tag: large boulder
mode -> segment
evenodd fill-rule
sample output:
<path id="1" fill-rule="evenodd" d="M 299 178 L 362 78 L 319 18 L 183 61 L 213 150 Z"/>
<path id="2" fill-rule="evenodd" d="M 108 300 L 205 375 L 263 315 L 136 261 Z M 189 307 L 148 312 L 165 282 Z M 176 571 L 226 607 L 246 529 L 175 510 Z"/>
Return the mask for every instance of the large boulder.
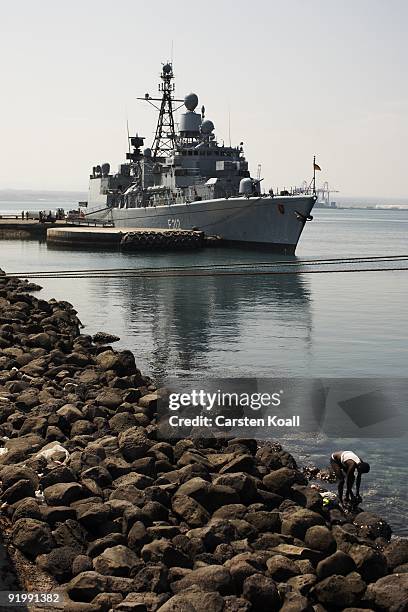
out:
<path id="1" fill-rule="evenodd" d="M 321 515 L 308 509 L 300 509 L 288 515 L 287 513 L 283 518 L 281 530 L 282 534 L 290 535 L 303 540 L 308 529 L 313 526 L 318 525 L 324 525 L 325 521 Z"/>
<path id="2" fill-rule="evenodd" d="M 277 554 L 269 558 L 266 565 L 268 570 L 269 575 L 277 582 L 286 582 L 290 578 L 294 577 L 300 573 L 294 561 L 282 555 Z"/>
<path id="3" fill-rule="evenodd" d="M 1 496 L 1 501 L 11 505 L 25 498 L 35 498 L 35 491 L 31 481 L 29 480 L 19 480 L 5 490 Z"/>
<path id="4" fill-rule="evenodd" d="M 174 593 L 179 593 L 184 592 L 186 588 L 196 585 L 202 590 L 207 591 L 215 591 L 223 595 L 233 594 L 233 583 L 231 574 L 225 567 L 217 565 L 208 565 L 192 571 L 182 578 L 172 583 L 171 587 Z"/>
<path id="5" fill-rule="evenodd" d="M 55 542 L 49 526 L 45 523 L 36 519 L 24 518 L 20 518 L 14 525 L 11 533 L 13 545 L 30 558 L 36 557 L 37 555 L 49 553 L 55 545 Z"/>
<path id="6" fill-rule="evenodd" d="M 74 482 L 69 483 L 60 483 L 52 485 L 44 489 L 44 498 L 48 505 L 53 506 L 67 506 L 83 497 L 83 490 L 81 484 Z"/>
<path id="7" fill-rule="evenodd" d="M 408 574 L 403 573 L 384 576 L 374 583 L 370 584 L 367 588 L 365 600 L 377 610 L 385 611 L 405 612 L 408 607 Z"/>
<path id="8" fill-rule="evenodd" d="M 38 489 L 39 479 L 37 473 L 33 469 L 26 466 L 15 465 L 10 465 L 2 468 L 0 472 L 0 479 L 3 485 L 3 489 L 7 489 L 16 483 L 21 480 L 29 480 L 31 483 L 34 489 Z"/>
<path id="9" fill-rule="evenodd" d="M 357 528 L 360 536 L 372 539 L 375 539 L 380 537 L 389 540 L 391 537 L 392 531 L 387 522 L 377 515 L 369 512 L 361 512 L 355 517 L 353 521 Z"/>
<path id="10" fill-rule="evenodd" d="M 317 583 L 311 592 L 327 610 L 334 610 L 341 609 L 348 606 L 353 606 L 360 602 L 366 588 L 366 585 L 358 573 L 354 572 L 347 576 L 337 575 L 330 576 Z"/>
<path id="11" fill-rule="evenodd" d="M 173 596 L 159 608 L 158 612 L 197 612 L 204 609 L 207 612 L 221 612 L 225 611 L 224 600 L 218 592 L 207 592 L 203 590 L 198 586 L 192 586 L 181 593 Z"/>
<path id="12" fill-rule="evenodd" d="M 324 526 L 320 525 L 316 525 L 309 528 L 306 532 L 304 540 L 306 545 L 310 548 L 320 551 L 324 553 L 328 553 L 333 552 L 336 548 L 336 542 L 332 534 L 331 530 Z"/>
<path id="13" fill-rule="evenodd" d="M 243 585 L 242 596 L 250 602 L 254 610 L 279 610 L 281 601 L 278 589 L 275 581 L 271 578 L 260 573 L 256 573 L 246 579 Z"/>
<path id="14" fill-rule="evenodd" d="M 192 567 L 192 563 L 189 557 L 172 543 L 164 539 L 156 540 L 144 546 L 141 551 L 141 558 L 147 563 L 161 563 L 168 567 L 177 567 L 190 568 Z"/>
<path id="15" fill-rule="evenodd" d="M 120 376 L 128 376 L 137 372 L 134 356 L 130 351 L 115 352 L 111 350 L 100 352 L 96 357 L 96 362 L 102 370 L 113 370 Z"/>
<path id="16" fill-rule="evenodd" d="M 291 486 L 295 483 L 296 479 L 296 471 L 285 467 L 283 467 L 274 471 L 273 471 L 266 475 L 263 479 L 263 483 L 266 488 L 270 491 L 274 493 L 281 494 L 288 494 Z"/>
<path id="17" fill-rule="evenodd" d="M 103 575 L 118 576 L 129 576 L 135 568 L 141 565 L 140 559 L 138 557 L 130 548 L 122 545 L 118 545 L 107 549 L 93 560 L 93 564 L 96 571 Z"/>
<path id="18" fill-rule="evenodd" d="M 319 562 L 317 566 L 316 571 L 319 580 L 323 580 L 323 579 L 333 575 L 340 575 L 344 576 L 356 570 L 356 566 L 353 560 L 349 555 L 342 551 L 339 550 L 328 557 Z"/>
<path id="19" fill-rule="evenodd" d="M 119 448 L 125 460 L 129 461 L 133 461 L 142 457 L 145 456 L 151 445 L 151 441 L 149 440 L 143 427 L 133 427 L 119 434 L 118 440 Z"/>
<path id="20" fill-rule="evenodd" d="M 73 601 L 88 602 L 92 601 L 99 593 L 108 592 L 108 577 L 100 574 L 94 571 L 87 571 L 81 573 L 76 576 L 66 585 L 66 589 L 69 596 Z"/>
<path id="21" fill-rule="evenodd" d="M 172 504 L 172 510 L 177 515 L 191 527 L 200 527 L 206 524 L 209 520 L 210 516 L 203 506 L 192 498 L 186 495 L 178 495 L 173 497 Z"/>
<path id="22" fill-rule="evenodd" d="M 389 569 L 392 570 L 397 567 L 404 564 L 408 563 L 408 539 L 396 538 L 389 543 L 384 549 L 384 553 L 387 563 Z"/>
<path id="23" fill-rule="evenodd" d="M 72 576 L 72 567 L 74 559 L 77 557 L 77 551 L 70 547 L 59 547 L 54 549 L 50 553 L 39 555 L 36 560 L 37 565 L 43 570 L 54 576 L 60 583 L 69 581 Z"/>
<path id="24" fill-rule="evenodd" d="M 349 551 L 349 554 L 356 564 L 357 570 L 367 583 L 373 582 L 387 574 L 387 562 L 385 556 L 380 551 L 364 545 L 353 545 Z"/>

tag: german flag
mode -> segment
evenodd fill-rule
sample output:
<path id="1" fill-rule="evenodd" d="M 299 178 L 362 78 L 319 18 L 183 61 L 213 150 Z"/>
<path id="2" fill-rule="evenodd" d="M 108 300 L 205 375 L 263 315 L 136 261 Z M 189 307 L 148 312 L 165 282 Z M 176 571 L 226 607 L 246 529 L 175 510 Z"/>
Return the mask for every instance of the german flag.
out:
<path id="1" fill-rule="evenodd" d="M 321 167 L 316 163 L 314 161 L 314 170 L 321 171 Z"/>

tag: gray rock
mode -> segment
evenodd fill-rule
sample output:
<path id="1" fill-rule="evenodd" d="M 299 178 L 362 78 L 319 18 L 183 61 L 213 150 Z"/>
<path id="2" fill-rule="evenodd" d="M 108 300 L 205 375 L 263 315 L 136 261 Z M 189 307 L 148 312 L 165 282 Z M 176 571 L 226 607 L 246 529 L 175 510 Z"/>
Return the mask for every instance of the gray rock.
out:
<path id="1" fill-rule="evenodd" d="M 349 551 L 349 554 L 356 564 L 357 570 L 365 581 L 367 583 L 375 581 L 387 574 L 387 562 L 385 556 L 380 551 L 364 545 L 353 545 Z"/>
<path id="2" fill-rule="evenodd" d="M 375 539 L 379 537 L 389 540 L 391 537 L 392 531 L 390 526 L 381 517 L 369 512 L 361 512 L 355 517 L 353 521 L 357 528 L 360 536 Z"/>
<path id="3" fill-rule="evenodd" d="M 118 604 L 122 602 L 123 596 L 119 593 L 101 593 L 92 600 L 92 604 L 94 604 L 100 612 L 108 612 L 112 609 L 114 609 Z"/>
<path id="4" fill-rule="evenodd" d="M 408 539 L 396 538 L 391 541 L 384 549 L 384 554 L 386 558 L 388 567 L 391 571 L 398 566 L 408 563 Z"/>
<path id="5" fill-rule="evenodd" d="M 178 495 L 172 498 L 172 511 L 176 514 L 191 527 L 199 527 L 205 525 L 209 520 L 210 516 L 203 506 L 192 498 L 185 495 Z"/>
<path id="6" fill-rule="evenodd" d="M 44 489 L 44 497 L 47 504 L 51 506 L 68 506 L 72 503 L 80 499 L 83 495 L 83 491 L 81 485 L 77 483 L 61 483 L 52 485 Z"/>
<path id="7" fill-rule="evenodd" d="M 304 509 L 300 509 L 289 515 L 285 515 L 282 521 L 282 525 L 281 530 L 282 534 L 291 535 L 300 539 L 304 538 L 307 530 L 311 527 L 317 525 L 324 525 L 324 520 L 322 516 L 310 510 Z"/>
<path id="8" fill-rule="evenodd" d="M 39 555 L 36 560 L 37 565 L 44 571 L 47 572 L 56 578 L 60 583 L 69 581 L 72 577 L 72 567 L 73 561 L 77 555 L 77 552 L 73 549 L 69 547 L 59 547 L 61 548 L 56 548 L 49 553 Z"/>
<path id="9" fill-rule="evenodd" d="M 21 518 L 14 524 L 11 535 L 14 546 L 24 553 L 29 559 L 43 553 L 49 553 L 55 545 L 55 543 L 49 526 L 45 523 L 35 519 Z"/>
<path id="10" fill-rule="evenodd" d="M 230 572 L 224 567 L 217 565 L 207 565 L 209 566 L 199 568 L 190 572 L 184 577 L 182 579 L 172 583 L 171 587 L 174 593 L 180 593 L 185 591 L 189 586 L 199 585 L 199 588 L 204 591 L 215 591 L 223 595 L 233 594 L 233 582 Z"/>
<path id="11" fill-rule="evenodd" d="M 403 612 L 407 609 L 408 593 L 408 574 L 394 574 L 383 577 L 368 586 L 365 596 L 365 600 L 376 609 L 387 611 Z"/>
<path id="12" fill-rule="evenodd" d="M 326 526 L 317 525 L 309 528 L 306 532 L 304 540 L 306 545 L 310 548 L 326 553 L 334 552 L 336 548 L 336 542 L 331 532 Z"/>
<path id="13" fill-rule="evenodd" d="M 340 575 L 344 576 L 356 570 L 356 566 L 352 558 L 347 554 L 340 550 L 319 562 L 317 566 L 316 571 L 319 580 L 323 580 L 323 579 L 333 575 Z"/>
<path id="14" fill-rule="evenodd" d="M 228 596 L 224 598 L 224 605 L 223 612 L 252 612 L 252 607 L 250 602 L 240 597 L 232 596 Z"/>
<path id="15" fill-rule="evenodd" d="M 113 533 L 97 539 L 90 543 L 87 550 L 87 554 L 92 558 L 93 558 L 101 554 L 105 549 L 119 545 L 126 544 L 126 539 L 122 534 L 116 533 Z"/>
<path id="16" fill-rule="evenodd" d="M 125 460 L 130 461 L 144 457 L 151 445 L 151 441 L 147 438 L 145 430 L 143 427 L 133 427 L 121 433 L 120 432 L 118 439 L 119 449 Z"/>
<path id="17" fill-rule="evenodd" d="M 329 610 L 343 608 L 349 606 L 353 606 L 360 602 L 366 588 L 366 585 L 360 576 L 355 571 L 347 576 L 336 575 L 330 576 L 319 582 L 316 585 L 312 590 L 311 593 L 317 596 L 318 601 L 322 604 Z"/>
<path id="18" fill-rule="evenodd" d="M 43 489 L 56 484 L 76 482 L 75 474 L 72 469 L 65 465 L 61 465 L 54 468 L 50 471 L 41 477 L 41 482 Z"/>
<path id="19" fill-rule="evenodd" d="M 266 563 L 269 575 L 277 582 L 285 582 L 289 579 L 299 574 L 299 571 L 294 561 L 282 555 L 273 555 Z"/>
<path id="20" fill-rule="evenodd" d="M 161 540 L 156 540 L 143 546 L 141 553 L 142 559 L 147 563 L 162 563 L 167 567 L 179 567 L 190 568 L 192 567 L 192 563 L 189 557 L 181 550 L 177 548 L 174 544 L 163 539 Z"/>
<path id="21" fill-rule="evenodd" d="M 1 500 L 11 505 L 25 498 L 34 497 L 36 493 L 32 484 L 29 480 L 19 480 L 4 491 L 1 497 Z"/>
<path id="22" fill-rule="evenodd" d="M 130 576 L 132 570 L 140 565 L 140 561 L 136 554 L 129 548 L 123 545 L 119 545 L 107 549 L 93 560 L 93 564 L 96 571 L 103 575 L 116 576 Z"/>
<path id="23" fill-rule="evenodd" d="M 289 468 L 283 467 L 271 472 L 263 478 L 263 483 L 266 488 L 270 491 L 274 493 L 281 494 L 287 494 L 292 486 L 296 480 L 296 471 Z"/>
<path id="24" fill-rule="evenodd" d="M 0 474 L 0 478 L 3 485 L 3 489 L 7 489 L 16 483 L 21 480 L 29 480 L 35 490 L 38 488 L 39 480 L 37 475 L 35 471 L 29 467 L 23 466 L 13 466 L 12 465 L 1 468 Z"/>
<path id="25" fill-rule="evenodd" d="M 133 524 L 128 534 L 128 544 L 131 549 L 138 551 L 145 545 L 150 542 L 150 537 L 148 534 L 144 525 L 141 521 L 138 521 Z"/>
<path id="26" fill-rule="evenodd" d="M 79 505 L 76 511 L 77 515 L 77 519 L 81 525 L 82 525 L 87 529 L 93 531 L 100 525 L 101 525 L 107 521 L 109 516 L 109 506 L 101 503 L 86 503 Z"/>
<path id="27" fill-rule="evenodd" d="M 197 612 L 200 610 L 204 610 L 207 612 L 221 612 L 225 611 L 224 600 L 218 592 L 208 592 L 201 590 L 199 586 L 193 586 L 183 591 L 185 592 L 173 596 L 159 608 L 159 612 Z"/>
<path id="28" fill-rule="evenodd" d="M 280 516 L 278 512 L 259 511 L 255 512 L 248 512 L 244 519 L 254 526 L 260 533 L 271 532 L 279 532 L 281 527 L 281 521 Z"/>
<path id="29" fill-rule="evenodd" d="M 94 571 L 86 571 L 88 572 L 83 572 L 74 577 L 66 586 L 67 593 L 72 600 L 76 601 L 89 602 L 93 600 L 97 595 L 108 591 L 108 583 L 109 585 L 108 577 L 102 575 Z"/>
<path id="30" fill-rule="evenodd" d="M 74 559 L 72 563 L 72 576 L 75 576 L 83 572 L 89 571 L 93 571 L 93 565 L 92 560 L 89 556 L 80 554 L 82 555 L 77 555 Z"/>
<path id="31" fill-rule="evenodd" d="M 117 390 L 106 388 L 97 394 L 96 400 L 100 405 L 105 406 L 111 409 L 118 408 L 121 404 L 123 400 L 121 394 Z"/>
<path id="32" fill-rule="evenodd" d="M 306 597 L 294 591 L 288 591 L 285 595 L 283 604 L 281 608 L 280 607 L 280 612 L 314 612 L 314 609 Z"/>
<path id="33" fill-rule="evenodd" d="M 53 526 L 57 523 L 62 523 L 70 519 L 75 520 L 76 518 L 76 510 L 68 506 L 50 506 L 42 505 L 41 508 L 41 518 L 48 523 Z"/>
<path id="34" fill-rule="evenodd" d="M 22 500 L 17 504 L 16 503 L 16 508 L 13 513 L 12 518 L 13 523 L 17 522 L 20 519 L 25 518 L 29 518 L 38 520 L 42 520 L 41 512 L 40 507 L 35 499 L 31 498 L 26 499 Z"/>
<path id="35" fill-rule="evenodd" d="M 136 574 L 133 581 L 135 591 L 140 592 L 144 592 L 149 591 L 157 593 L 169 592 L 168 574 L 168 570 L 166 566 L 162 564 L 154 564 L 150 563 L 140 569 Z"/>
<path id="36" fill-rule="evenodd" d="M 252 604 L 254 610 L 277 610 L 280 608 L 281 600 L 276 583 L 269 577 L 259 573 L 247 578 L 244 582 L 242 596 Z"/>
<path id="37" fill-rule="evenodd" d="M 157 612 L 165 602 L 167 599 L 167 595 L 148 592 L 142 593 L 129 593 L 121 603 L 116 606 L 116 610 L 123 612 Z"/>
<path id="38" fill-rule="evenodd" d="M 317 577 L 313 574 L 302 574 L 304 575 L 299 575 L 291 578 L 287 580 L 287 584 L 292 587 L 296 591 L 300 592 L 303 595 L 307 595 L 311 589 L 317 582 Z"/>

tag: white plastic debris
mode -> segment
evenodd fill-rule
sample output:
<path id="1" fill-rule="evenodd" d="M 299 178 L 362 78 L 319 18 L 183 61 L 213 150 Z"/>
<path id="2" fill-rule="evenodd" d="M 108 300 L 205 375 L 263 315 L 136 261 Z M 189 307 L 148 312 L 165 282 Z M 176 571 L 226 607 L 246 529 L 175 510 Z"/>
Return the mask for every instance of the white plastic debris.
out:
<path id="1" fill-rule="evenodd" d="M 0 448 L 0 456 L 2 456 L 8 453 L 8 449 L 6 448 L 2 448 L 4 447 Z"/>
<path id="2" fill-rule="evenodd" d="M 44 496 L 43 492 L 39 489 L 35 491 L 35 496 L 37 500 L 37 501 L 42 502 L 44 501 Z"/>
<path id="3" fill-rule="evenodd" d="M 58 442 L 54 441 L 47 445 L 40 451 L 37 453 L 36 457 L 44 456 L 48 461 L 52 461 L 64 464 L 68 461 L 70 455 L 68 451 Z M 61 459 L 61 453 L 66 457 L 62 460 Z"/>

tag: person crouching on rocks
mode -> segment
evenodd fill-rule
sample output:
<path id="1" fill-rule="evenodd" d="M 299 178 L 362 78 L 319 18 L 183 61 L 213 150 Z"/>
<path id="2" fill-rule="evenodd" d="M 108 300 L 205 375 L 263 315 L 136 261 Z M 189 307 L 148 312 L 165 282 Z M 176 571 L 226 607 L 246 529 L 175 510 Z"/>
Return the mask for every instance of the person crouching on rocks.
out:
<path id="1" fill-rule="evenodd" d="M 344 483 L 346 480 L 346 485 L 345 504 L 354 507 L 363 500 L 360 495 L 361 475 L 370 471 L 370 465 L 359 457 L 352 451 L 337 451 L 332 454 L 330 460 L 331 467 L 335 474 L 338 480 L 338 493 L 341 505 L 343 502 L 343 497 Z M 354 496 L 352 489 L 355 480 L 356 486 L 356 493 Z M 357 471 L 357 477 L 354 476 Z"/>

